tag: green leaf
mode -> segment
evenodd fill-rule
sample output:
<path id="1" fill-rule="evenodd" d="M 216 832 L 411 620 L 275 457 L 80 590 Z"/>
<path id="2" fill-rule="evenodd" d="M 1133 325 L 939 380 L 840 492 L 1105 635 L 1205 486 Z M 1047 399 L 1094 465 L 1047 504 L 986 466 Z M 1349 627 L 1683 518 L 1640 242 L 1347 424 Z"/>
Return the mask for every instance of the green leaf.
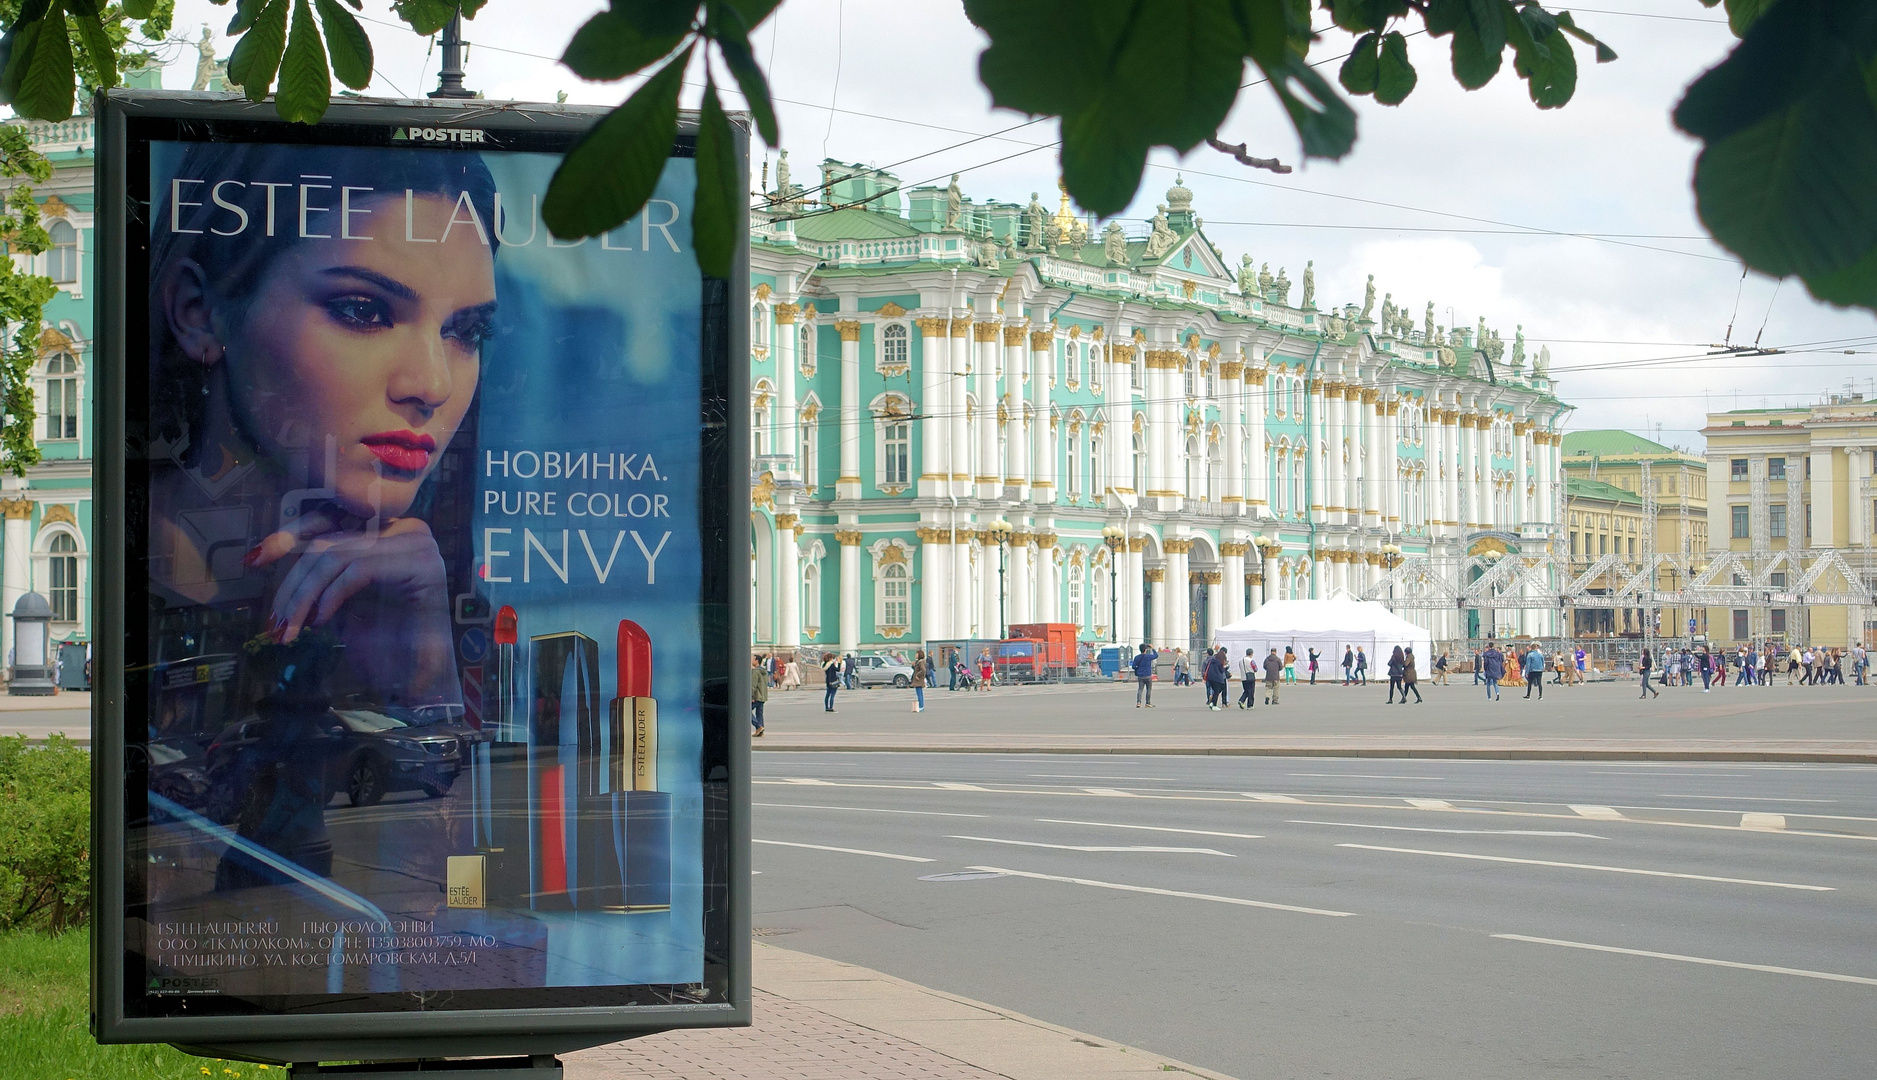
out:
<path id="1" fill-rule="evenodd" d="M 441 32 L 443 28 L 459 10 L 459 4 L 454 0 L 393 0 L 392 6 L 394 13 L 418 34 L 427 37 Z M 473 5 L 466 3 L 460 6 L 466 17 L 472 17 L 475 9 L 480 9 L 480 2 Z"/>
<path id="2" fill-rule="evenodd" d="M 1073 13 L 1071 0 L 965 0 L 965 15 L 989 36 L 989 45 L 979 57 L 979 77 L 997 105 L 1033 115 L 1067 115 L 1101 94 L 1105 58 L 1117 49 L 1133 12 L 1130 0 L 1092 0 L 1085 7 L 1080 28 L 1086 47 L 1072 51 L 1061 49 L 1062 19 Z"/>
<path id="3" fill-rule="evenodd" d="M 61 9 L 55 5 L 49 7 L 40 6 L 40 17 L 28 21 L 24 12 L 6 36 L 6 67 L 0 75 L 0 96 L 22 116 L 51 121 L 67 120 L 74 112 L 75 80 L 70 43 Z"/>
<path id="4" fill-rule="evenodd" d="M 1330 9 L 1333 22 L 1339 27 L 1352 33 L 1383 30 L 1390 19 L 1406 15 L 1410 9 L 1404 0 L 1324 0 L 1324 6 Z"/>
<path id="5" fill-rule="evenodd" d="M 1726 0 L 1726 8 L 1730 30 L 1738 37 L 1744 37 L 1751 25 L 1773 5 L 1776 0 Z"/>
<path id="6" fill-rule="evenodd" d="M 1375 93 L 1379 86 L 1380 76 L 1380 35 L 1370 31 L 1357 41 L 1339 71 L 1339 82 L 1351 94 L 1366 95 Z"/>
<path id="7" fill-rule="evenodd" d="M 329 105 L 331 78 L 323 41 L 307 0 L 294 0 L 291 33 L 280 67 L 280 83 L 276 98 L 276 110 L 283 119 L 310 124 L 317 123 Z"/>
<path id="8" fill-rule="evenodd" d="M 1859 262 L 1877 245 L 1877 201 L 1869 197 L 1871 178 L 1877 175 L 1877 114 L 1859 71 L 1842 67 L 1828 84 L 1745 130 L 1710 143 L 1697 160 L 1694 182 L 1698 213 L 1714 238 L 1753 268 L 1775 276 L 1832 274 Z"/>
<path id="9" fill-rule="evenodd" d="M 1874 248 L 1861 259 L 1842 270 L 1804 277 L 1808 290 L 1819 300 L 1842 306 L 1855 306 L 1877 311 L 1877 248 Z"/>
<path id="10" fill-rule="evenodd" d="M 610 81 L 624 77 L 667 55 L 683 41 L 684 33 L 650 37 L 622 15 L 611 11 L 601 11 L 583 24 L 569 43 L 561 61 L 582 78 L 598 81 Z"/>
<path id="11" fill-rule="evenodd" d="M 1506 13 L 1510 7 L 1503 0 L 1466 0 L 1466 6 L 1453 30 L 1452 69 L 1457 81 L 1468 90 L 1478 89 L 1488 84 L 1500 70 L 1506 38 Z"/>
<path id="12" fill-rule="evenodd" d="M 1259 65 L 1280 63 L 1288 38 L 1288 17 L 1285 0 L 1233 0 L 1232 7 L 1244 39 L 1244 53 Z"/>
<path id="13" fill-rule="evenodd" d="M 1064 186 L 1079 206 L 1099 216 L 1110 216 L 1126 208 L 1138 189 L 1147 158 L 1148 144 L 1124 136 L 1121 131 L 1122 125 L 1111 122 L 1100 107 L 1082 110 L 1062 118 L 1060 159 Z"/>
<path id="14" fill-rule="evenodd" d="M 242 33 L 251 27 L 270 0 L 237 0 L 236 9 L 227 28 L 226 33 L 232 36 Z"/>
<path id="15" fill-rule="evenodd" d="M 1291 53 L 1279 69 L 1265 69 L 1274 92 L 1278 95 L 1299 135 L 1306 156 L 1335 160 L 1345 156 L 1355 143 L 1357 124 L 1355 112 L 1304 59 Z"/>
<path id="16" fill-rule="evenodd" d="M 737 251 L 738 227 L 748 200 L 746 172 L 740 167 L 731 125 L 723 110 L 713 82 L 707 81 L 700 114 L 695 158 L 696 190 L 693 208 L 693 241 L 698 265 L 706 276 L 724 279 L 729 277 Z"/>
<path id="17" fill-rule="evenodd" d="M 1577 26 L 1571 13 L 1567 11 L 1557 13 L 1554 17 L 1556 24 L 1565 32 L 1594 47 L 1598 64 L 1614 62 L 1618 57 L 1612 48 L 1602 41 Z"/>
<path id="18" fill-rule="evenodd" d="M 780 0 L 720 0 L 722 6 L 735 10 L 747 28 L 752 29 L 758 25 L 772 13 L 779 6 Z"/>
<path id="19" fill-rule="evenodd" d="M 231 83 L 241 86 L 249 100 L 258 102 L 266 97 L 279 66 L 286 43 L 289 0 L 265 0 L 264 6 L 254 13 L 251 26 L 236 45 L 229 58 L 228 78 Z"/>
<path id="20" fill-rule="evenodd" d="M 694 44 L 675 56 L 622 104 L 600 121 L 563 160 L 551 181 L 542 206 L 543 219 L 555 235 L 562 238 L 592 236 L 614 228 L 640 211 L 651 195 L 671 153 L 677 125 L 677 101 L 683 73 L 694 49 Z"/>
<path id="21" fill-rule="evenodd" d="M 115 49 L 100 18 L 95 14 L 74 15 L 71 21 L 77 30 L 80 44 L 91 71 L 91 84 L 96 87 L 107 88 L 116 86 L 118 81 Z"/>
<path id="22" fill-rule="evenodd" d="M 636 26 L 644 33 L 651 36 L 681 35 L 692 29 L 697 20 L 698 0 L 611 0 L 611 10 Z"/>
<path id="23" fill-rule="evenodd" d="M 1527 81 L 1530 97 L 1539 108 L 1556 108 L 1568 103 L 1574 93 L 1577 71 L 1574 53 L 1569 41 L 1554 18 L 1540 8 L 1528 7 L 1507 22 L 1508 37 L 1515 51 L 1514 71 Z"/>
<path id="24" fill-rule="evenodd" d="M 151 18 L 156 8 L 156 0 L 122 0 L 121 7 L 126 17 L 133 20 L 142 21 Z"/>
<path id="25" fill-rule="evenodd" d="M 719 51 L 744 96 L 759 133 L 769 147 L 780 145 L 778 122 L 766 77 L 755 58 L 745 35 L 717 38 Z"/>
<path id="26" fill-rule="evenodd" d="M 1404 35 L 1397 31 L 1384 35 L 1379 62 L 1379 81 L 1374 100 L 1383 105 L 1398 105 L 1408 97 L 1417 85 L 1418 76 L 1409 59 Z"/>
<path id="27" fill-rule="evenodd" d="M 342 84 L 355 90 L 365 90 L 371 82 L 374 63 L 371 41 L 357 19 L 334 0 L 315 0 L 331 60 L 333 73 Z"/>
<path id="28" fill-rule="evenodd" d="M 1798 3 L 1772 5 L 1722 63 L 1706 72 L 1690 86 L 1673 113 L 1674 122 L 1683 130 L 1710 143 L 1755 125 L 1765 118 L 1788 107 L 1826 83 L 1839 78 L 1843 69 L 1859 67 L 1877 42 L 1877 5 L 1861 0 L 1808 0 Z"/>

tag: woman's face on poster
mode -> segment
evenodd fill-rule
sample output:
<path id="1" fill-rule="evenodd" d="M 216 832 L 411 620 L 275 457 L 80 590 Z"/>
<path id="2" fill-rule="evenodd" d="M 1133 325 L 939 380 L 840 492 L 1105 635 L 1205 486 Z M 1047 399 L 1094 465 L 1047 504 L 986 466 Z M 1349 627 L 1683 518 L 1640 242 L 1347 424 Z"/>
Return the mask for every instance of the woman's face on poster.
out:
<path id="1" fill-rule="evenodd" d="M 313 239 L 294 245 L 268 266 L 226 351 L 231 403 L 246 430 L 276 461 L 303 454 L 315 486 L 324 487 L 349 514 L 386 519 L 403 516 L 460 425 L 478 386 L 481 343 L 489 332 L 495 305 L 493 252 L 463 211 L 450 226 L 456 201 L 437 194 L 412 201 L 410 236 L 444 238 L 438 242 L 411 242 L 396 228 L 378 229 L 371 240 Z M 383 222 L 403 215 L 402 198 L 361 204 Z"/>

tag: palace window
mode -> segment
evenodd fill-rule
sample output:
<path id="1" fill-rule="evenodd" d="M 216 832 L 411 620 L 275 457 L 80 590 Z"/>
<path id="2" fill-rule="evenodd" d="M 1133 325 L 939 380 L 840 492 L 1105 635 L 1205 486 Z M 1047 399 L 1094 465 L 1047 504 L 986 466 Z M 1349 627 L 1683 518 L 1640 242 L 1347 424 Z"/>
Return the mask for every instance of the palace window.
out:
<path id="1" fill-rule="evenodd" d="M 910 625 L 910 582 L 907 568 L 902 564 L 895 563 L 886 565 L 881 572 L 879 582 L 879 623 L 882 629 L 907 629 Z"/>
<path id="2" fill-rule="evenodd" d="M 1206 481 L 1204 473 L 1204 461 L 1196 440 L 1189 438 L 1185 443 L 1184 454 L 1186 461 L 1186 479 L 1185 488 L 1182 494 L 1187 498 L 1200 499 L 1204 497 Z"/>
<path id="3" fill-rule="evenodd" d="M 1770 457 L 1767 462 L 1768 468 L 1768 480 L 1783 481 L 1787 479 L 1787 459 L 1783 457 Z"/>
<path id="4" fill-rule="evenodd" d="M 811 562 L 803 567 L 801 578 L 801 587 L 800 616 L 804 629 L 818 630 L 821 625 L 821 593 L 819 577 L 819 563 Z"/>
<path id="5" fill-rule="evenodd" d="M 1133 355 L 1133 359 L 1130 367 L 1131 389 L 1140 390 L 1144 385 L 1144 352 L 1141 348 L 1135 347 Z"/>
<path id="6" fill-rule="evenodd" d="M 770 330 L 766 306 L 760 303 L 752 305 L 751 312 L 751 331 L 750 336 L 752 345 L 760 347 L 770 345 Z"/>
<path id="7" fill-rule="evenodd" d="M 804 417 L 799 424 L 799 444 L 797 469 L 809 487 L 816 486 L 818 471 L 818 422 L 815 418 Z"/>
<path id="8" fill-rule="evenodd" d="M 1089 366 L 1087 384 L 1092 391 L 1101 391 L 1102 385 L 1103 349 L 1099 346 L 1091 346 L 1089 350 Z"/>
<path id="9" fill-rule="evenodd" d="M 1147 487 L 1148 457 L 1144 432 L 1136 430 L 1132 436 L 1132 484 L 1135 494 L 1145 494 Z"/>
<path id="10" fill-rule="evenodd" d="M 1197 361 L 1190 361 L 1183 367 L 1183 383 L 1185 395 L 1190 398 L 1197 396 L 1197 386 L 1196 382 L 1197 368 Z"/>
<path id="11" fill-rule="evenodd" d="M 895 323 L 884 326 L 881 333 L 881 360 L 884 365 L 909 365 L 909 335 L 907 327 L 903 324 Z"/>
<path id="12" fill-rule="evenodd" d="M 1775 609 L 1769 612 L 1770 618 L 1770 631 L 1775 634 L 1783 634 L 1787 632 L 1787 612 L 1782 609 Z"/>
<path id="13" fill-rule="evenodd" d="M 1737 640 L 1745 640 L 1749 638 L 1749 611 L 1745 609 L 1735 609 L 1732 613 L 1733 637 Z"/>
<path id="14" fill-rule="evenodd" d="M 1066 459 L 1066 490 L 1071 500 L 1078 499 L 1081 493 L 1080 472 L 1082 443 L 1078 417 L 1072 420 L 1068 439 Z"/>
<path id="15" fill-rule="evenodd" d="M 50 440 L 78 438 L 79 401 L 76 360 L 68 353 L 61 352 L 49 358 L 46 364 L 46 389 L 44 415 L 46 420 L 44 437 Z"/>
<path id="16" fill-rule="evenodd" d="M 1091 433 L 1089 440 L 1088 467 L 1089 495 L 1092 500 L 1101 500 L 1105 493 L 1101 466 L 1103 442 L 1099 435 Z"/>
<path id="17" fill-rule="evenodd" d="M 910 463 L 911 423 L 902 419 L 885 422 L 881 428 L 881 451 L 882 457 L 881 484 L 904 486 L 910 484 Z"/>
<path id="18" fill-rule="evenodd" d="M 1746 482 L 1749 478 L 1748 470 L 1749 464 L 1748 459 L 1744 458 L 1730 459 L 1730 481 L 1735 482 Z"/>
<path id="19" fill-rule="evenodd" d="M 1084 612 L 1084 573 L 1083 566 L 1072 564 L 1069 569 L 1067 588 L 1068 614 L 1068 621 L 1080 627 L 1087 624 Z"/>
<path id="20" fill-rule="evenodd" d="M 1073 385 L 1080 385 L 1081 379 L 1080 346 L 1074 342 L 1067 342 L 1064 346 L 1064 356 L 1067 381 Z"/>
<path id="21" fill-rule="evenodd" d="M 1769 536 L 1774 539 L 1786 538 L 1788 532 L 1788 507 L 1783 504 L 1771 504 L 1769 508 Z"/>
<path id="22" fill-rule="evenodd" d="M 47 263 L 47 275 L 57 284 L 72 284 L 78 281 L 78 231 L 68 222 L 62 219 L 54 219 L 47 229 L 51 244 L 46 253 Z"/>
<path id="23" fill-rule="evenodd" d="M 53 538 L 49 546 L 49 596 L 54 621 L 75 622 L 79 617 L 78 586 L 79 577 L 77 544 L 71 535 L 62 532 Z"/>

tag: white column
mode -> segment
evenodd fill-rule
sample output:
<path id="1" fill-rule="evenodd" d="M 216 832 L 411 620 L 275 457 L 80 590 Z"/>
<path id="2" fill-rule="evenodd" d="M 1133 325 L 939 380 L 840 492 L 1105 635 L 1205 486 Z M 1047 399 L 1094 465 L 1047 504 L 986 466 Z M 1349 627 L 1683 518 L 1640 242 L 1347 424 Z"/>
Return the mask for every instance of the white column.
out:
<path id="1" fill-rule="evenodd" d="M 1363 524 L 1371 528 L 1384 526 L 1387 515 L 1388 500 L 1396 487 L 1392 470 L 1384 470 L 1382 446 L 1386 428 L 1385 406 L 1376 392 L 1371 391 L 1377 400 L 1357 402 L 1362 422 L 1363 432 L 1364 468 L 1361 504 L 1364 510 Z"/>
<path id="2" fill-rule="evenodd" d="M 799 518 L 795 513 L 777 513 L 775 517 L 777 545 L 777 569 L 775 594 L 776 626 L 776 644 L 781 647 L 791 648 L 801 643 L 800 593 L 800 567 L 799 548 L 796 528 Z"/>
<path id="3" fill-rule="evenodd" d="M 1310 562 L 1309 581 L 1309 598 L 1320 599 L 1327 597 L 1326 574 L 1322 559 L 1313 555 Z"/>
<path id="4" fill-rule="evenodd" d="M 1004 472 L 1009 482 L 1019 488 L 1019 498 L 1027 498 L 1030 473 L 1029 431 L 1024 422 L 1027 355 L 1024 346 L 1025 328 L 1011 324 L 1002 329 L 1004 356 L 1004 390 L 1001 397 L 1009 417 L 1004 458 Z"/>
<path id="5" fill-rule="evenodd" d="M 1267 455 L 1265 447 L 1265 427 L 1267 383 L 1267 371 L 1264 367 L 1252 368 L 1248 366 L 1245 372 L 1243 399 L 1246 411 L 1246 437 L 1250 447 L 1247 504 L 1254 516 L 1267 516 L 1271 497 Z"/>
<path id="6" fill-rule="evenodd" d="M 1323 396 L 1324 444 L 1328 455 L 1323 460 L 1323 471 L 1325 475 L 1324 522 L 1331 525 L 1341 524 L 1345 521 L 1346 499 L 1346 486 L 1344 482 L 1343 441 L 1345 437 L 1343 387 L 1340 382 L 1331 382 L 1325 389 Z"/>
<path id="7" fill-rule="evenodd" d="M 1131 456 L 1132 452 L 1133 410 L 1128 367 L 1117 358 L 1117 351 L 1126 349 L 1118 342 L 1109 342 L 1104 348 L 1103 391 L 1108 425 L 1106 440 L 1108 481 L 1107 486 L 1132 493 L 1137 497 L 1142 493 L 1134 490 Z"/>
<path id="8" fill-rule="evenodd" d="M 1010 556 L 1007 550 L 994 542 L 985 539 L 981 547 L 980 590 L 981 636 L 987 638 L 1002 638 L 1004 629 L 1000 624 L 1000 610 L 1004 623 L 1008 622 L 1009 600 L 1002 588 L 1008 584 Z M 1005 571 L 1000 574 L 1000 566 Z"/>
<path id="9" fill-rule="evenodd" d="M 1242 362 L 1228 361 L 1220 364 L 1220 408 L 1225 422 L 1223 435 L 1224 475 L 1224 502 L 1228 504 L 1228 513 L 1239 513 L 1245 498 L 1245 480 L 1242 450 L 1244 437 L 1243 415 L 1245 398 Z"/>
<path id="10" fill-rule="evenodd" d="M 1527 473 L 1526 458 L 1528 453 L 1532 455 L 1534 470 L 1539 455 L 1534 451 L 1526 421 L 1522 418 L 1515 422 L 1515 435 L 1513 451 L 1513 496 L 1512 503 L 1515 519 L 1507 524 L 1510 528 L 1534 521 L 1533 510 L 1537 499 L 1527 495 L 1528 484 L 1536 477 Z"/>
<path id="11" fill-rule="evenodd" d="M 1032 606 L 1034 595 L 1031 565 L 1032 537 L 1026 533 L 1020 543 L 1013 541 L 1010 547 L 1009 570 L 1007 598 L 1010 623 L 1026 623 L 1034 621 Z"/>
<path id="12" fill-rule="evenodd" d="M 843 542 L 841 546 L 840 563 L 839 620 L 840 648 L 843 653 L 858 651 L 861 632 L 861 563 L 862 551 L 857 533 L 852 544 Z"/>
<path id="13" fill-rule="evenodd" d="M 837 498 L 861 498 L 860 461 L 859 341 L 860 322 L 851 320 L 839 320 L 835 324 L 841 340 L 840 403 L 840 471 L 837 481 Z"/>
<path id="14" fill-rule="evenodd" d="M 1378 408 L 1384 408 L 1384 414 L 1378 421 L 1381 478 L 1386 495 L 1384 501 L 1385 526 L 1391 533 L 1400 532 L 1402 517 L 1402 481 L 1399 475 L 1400 461 L 1399 452 L 1400 438 L 1398 401 L 1389 401 Z"/>
<path id="15" fill-rule="evenodd" d="M 1131 655 L 1134 646 L 1145 640 L 1144 625 L 1144 610 L 1143 553 L 1141 541 L 1131 537 L 1121 556 L 1119 582 L 1119 618 L 1123 628 L 1119 639 L 1126 648 L 1123 655 Z"/>
<path id="16" fill-rule="evenodd" d="M 971 493 L 971 448 L 967 398 L 968 389 L 966 372 L 969 366 L 970 338 L 972 323 L 968 318 L 952 320 L 950 328 L 949 355 L 946 377 L 951 426 L 949 470 L 951 482 L 950 493 L 962 497 L 969 497 Z M 957 636 L 963 636 L 966 628 L 955 628 Z"/>
<path id="17" fill-rule="evenodd" d="M 951 636 L 960 638 L 972 636 L 978 604 L 972 588 L 971 569 L 972 563 L 974 524 L 968 520 L 959 520 L 952 549 L 953 558 L 952 575 L 949 591 L 952 608 Z"/>
<path id="18" fill-rule="evenodd" d="M 1146 608 L 1151 614 L 1147 621 L 1151 626 L 1143 625 L 1143 632 L 1139 636 L 1141 640 L 1150 642 L 1158 648 L 1165 645 L 1165 627 L 1167 623 L 1166 605 L 1167 587 L 1165 579 L 1165 568 L 1156 571 L 1143 568 Z M 1148 574 L 1159 574 L 1160 581 L 1148 578 Z"/>
<path id="19" fill-rule="evenodd" d="M 1217 642 L 1217 635 L 1219 628 L 1229 622 L 1226 615 L 1227 607 L 1224 591 L 1228 586 L 1229 579 L 1218 571 L 1210 571 L 1210 576 L 1219 580 L 1207 580 L 1207 640 L 1201 647 L 1208 647 Z M 1242 580 L 1238 587 L 1242 589 Z"/>
<path id="20" fill-rule="evenodd" d="M 771 444 L 771 453 L 788 454 L 794 460 L 793 471 L 798 475 L 804 475 L 805 462 L 800 459 L 800 434 L 797 423 L 797 396 L 796 379 L 798 375 L 795 359 L 797 336 L 795 325 L 797 314 L 796 304 L 778 302 L 773 309 L 776 329 L 772 337 L 772 353 L 776 362 L 777 408 L 774 415 L 774 434 Z"/>
<path id="21" fill-rule="evenodd" d="M 1220 610 L 1220 621 L 1215 626 L 1229 625 L 1245 617 L 1245 588 L 1246 546 L 1244 541 L 1227 541 L 1220 544 L 1222 563 L 1222 583 L 1215 588 L 1222 592 L 1223 605 Z"/>
<path id="22" fill-rule="evenodd" d="M 1148 348 L 1146 359 L 1147 418 L 1149 454 L 1147 492 L 1164 498 L 1183 491 L 1183 478 L 1178 467 L 1179 411 L 1184 399 L 1179 393 L 1177 364 L 1180 354 L 1176 349 Z"/>
<path id="23" fill-rule="evenodd" d="M 998 448 L 999 425 L 997 416 L 999 399 L 997 369 L 999 365 L 998 346 L 1001 328 L 996 322 L 982 321 L 974 326 L 973 350 L 978 402 L 978 469 L 974 478 L 976 493 L 980 499 L 996 499 L 1002 494 L 1002 465 Z M 994 624 L 995 611 L 988 613 Z"/>
<path id="24" fill-rule="evenodd" d="M 949 478 L 947 447 L 948 424 L 945 418 L 950 410 L 947 373 L 949 360 L 948 320 L 928 317 L 915 320 L 920 336 L 920 372 L 922 399 L 918 407 L 921 442 L 921 473 L 917 490 L 921 497 L 938 497 L 947 493 Z"/>
<path id="25" fill-rule="evenodd" d="M 1444 534 L 1450 537 L 1460 537 L 1462 527 L 1460 501 L 1460 430 L 1457 424 L 1457 413 L 1453 410 L 1445 410 L 1441 430 L 1446 475 L 1443 484 L 1443 518 L 1446 523 Z"/>
<path id="26" fill-rule="evenodd" d="M 1186 545 L 1191 542 L 1169 541 L 1165 546 L 1166 575 L 1164 581 L 1166 622 L 1163 632 L 1167 645 L 1186 648 L 1190 641 L 1191 609 L 1191 586 L 1189 578 L 1189 560 Z M 1172 550 L 1177 542 L 1181 550 Z"/>
<path id="27" fill-rule="evenodd" d="M 1055 501 L 1053 457 L 1051 450 L 1049 382 L 1054 331 L 1047 329 L 1029 331 L 1029 396 L 1034 417 L 1029 434 L 1031 497 L 1034 502 L 1045 506 Z"/>
<path id="28" fill-rule="evenodd" d="M 1308 452 L 1302 464 L 1308 476 L 1308 519 L 1327 522 L 1326 514 L 1324 449 L 1327 437 L 1324 421 L 1324 400 L 1321 383 L 1312 378 L 1306 385 L 1309 422 L 1305 432 L 1309 442 Z"/>
<path id="29" fill-rule="evenodd" d="M 5 545 L 0 557 L 0 607 L 0 656 L 6 663 L 5 676 L 11 680 L 15 641 L 15 623 L 9 616 L 18 602 L 31 588 L 31 565 L 29 540 L 31 504 L 21 492 L 24 482 L 8 476 L 5 488 L 12 496 L 0 502 L 0 509 L 5 515 L 4 533 L 0 540 Z"/>
<path id="30" fill-rule="evenodd" d="M 949 547 L 946 530 L 922 525 L 919 530 L 920 546 L 920 590 L 922 638 L 928 641 L 952 637 L 949 627 L 949 610 L 943 583 L 949 573 Z M 848 546 L 861 543 L 858 533 L 841 536 L 843 566 Z"/>
<path id="31" fill-rule="evenodd" d="M 1039 523 L 1035 537 L 1035 579 L 1036 605 L 1034 611 L 1034 621 L 1052 622 L 1060 620 L 1060 590 L 1055 562 L 1056 539 L 1050 527 Z"/>

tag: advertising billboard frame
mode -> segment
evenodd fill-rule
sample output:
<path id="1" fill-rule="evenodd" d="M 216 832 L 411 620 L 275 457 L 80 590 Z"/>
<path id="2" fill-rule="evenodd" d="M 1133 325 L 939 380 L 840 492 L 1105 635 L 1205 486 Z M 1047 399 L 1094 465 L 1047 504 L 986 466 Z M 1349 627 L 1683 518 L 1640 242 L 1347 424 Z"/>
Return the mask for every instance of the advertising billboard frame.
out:
<path id="1" fill-rule="evenodd" d="M 132 627 L 126 622 L 132 538 L 125 513 L 131 472 L 127 402 L 132 348 L 143 340 L 143 328 L 129 325 L 132 258 L 143 257 L 132 233 L 155 204 L 132 205 L 131 147 L 154 130 L 266 130 L 265 141 L 340 146 L 378 145 L 349 132 L 420 128 L 427 132 L 480 131 L 484 151 L 539 144 L 543 133 L 557 134 L 564 150 L 608 111 L 598 107 L 481 101 L 335 101 L 319 126 L 280 121 L 271 102 L 253 103 L 236 94 L 113 90 L 97 96 L 96 245 L 97 338 L 93 357 L 96 547 L 92 565 L 96 628 L 92 719 L 93 871 L 92 1032 L 100 1043 L 168 1043 L 222 1057 L 277 1062 L 553 1054 L 678 1028 L 747 1026 L 751 1020 L 750 945 L 749 739 L 740 737 L 741 703 L 749 701 L 749 664 L 736 661 L 747 648 L 749 572 L 747 559 L 733 557 L 749 545 L 747 453 L 749 413 L 739 403 L 749 378 L 749 329 L 739 298 L 748 296 L 748 215 L 744 209 L 731 279 L 703 281 L 702 429 L 721 428 L 723 453 L 700 457 L 699 502 L 724 507 L 711 525 L 729 558 L 702 567 L 710 596 L 721 597 L 722 618 L 700 619 L 704 648 L 725 650 L 723 701 L 701 699 L 701 708 L 726 730 L 727 789 L 719 804 L 706 799 L 706 829 L 727 845 L 727 878 L 705 881 L 706 906 L 727 914 L 727 934 L 706 960 L 726 967 L 727 1001 L 373 1011 L 134 1016 L 126 1006 L 127 937 L 126 852 L 129 766 L 125 730 Z M 695 114 L 681 114 L 673 157 L 691 156 L 697 131 Z M 736 153 L 747 174 L 748 125 L 733 121 Z"/>

